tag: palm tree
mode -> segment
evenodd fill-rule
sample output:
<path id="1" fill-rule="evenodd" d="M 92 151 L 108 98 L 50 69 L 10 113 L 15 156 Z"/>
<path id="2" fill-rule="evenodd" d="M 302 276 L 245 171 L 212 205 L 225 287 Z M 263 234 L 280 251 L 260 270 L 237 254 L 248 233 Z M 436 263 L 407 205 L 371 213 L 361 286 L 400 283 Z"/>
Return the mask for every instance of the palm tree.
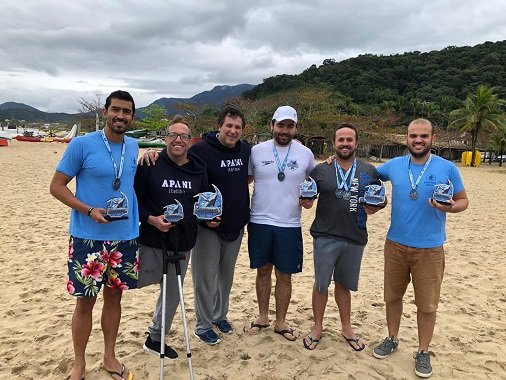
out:
<path id="1" fill-rule="evenodd" d="M 431 119 L 436 109 L 436 105 L 432 102 L 425 102 L 423 105 L 427 113 L 427 118 L 430 119 Z"/>
<path id="2" fill-rule="evenodd" d="M 421 101 L 420 100 L 416 98 L 411 98 L 413 99 L 410 99 L 409 103 L 413 112 L 413 119 L 415 119 L 418 110 L 421 105 Z"/>
<path id="3" fill-rule="evenodd" d="M 490 143 L 491 147 L 498 152 L 499 162 L 499 166 L 502 166 L 503 159 L 506 146 L 506 127 L 503 127 L 498 130 L 495 134 L 491 136 Z M 490 153 L 490 160 L 492 156 Z"/>
<path id="4" fill-rule="evenodd" d="M 441 97 L 440 102 L 441 114 L 445 123 L 445 126 L 448 131 L 449 111 L 451 101 L 450 97 L 446 95 L 445 95 Z"/>
<path id="5" fill-rule="evenodd" d="M 471 166 L 475 166 L 476 145 L 479 134 L 482 130 L 495 131 L 505 125 L 505 119 L 501 111 L 501 106 L 505 103 L 495 93 L 495 89 L 484 85 L 480 85 L 477 90 L 476 94 L 469 94 L 465 100 L 462 108 L 455 110 L 451 112 L 451 120 L 450 127 L 457 127 L 460 131 L 471 133 L 471 147 L 472 155 Z"/>

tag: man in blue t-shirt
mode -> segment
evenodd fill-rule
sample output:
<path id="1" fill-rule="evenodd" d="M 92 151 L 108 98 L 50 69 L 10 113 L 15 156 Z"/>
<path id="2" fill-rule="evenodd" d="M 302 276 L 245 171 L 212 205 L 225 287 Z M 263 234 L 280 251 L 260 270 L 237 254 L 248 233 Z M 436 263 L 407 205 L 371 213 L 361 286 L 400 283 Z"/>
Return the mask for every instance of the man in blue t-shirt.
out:
<path id="1" fill-rule="evenodd" d="M 469 202 L 459 173 L 454 164 L 438 156 L 431 154 L 434 132 L 431 122 L 425 119 L 417 119 L 409 123 L 406 140 L 410 155 L 394 158 L 378 168 L 381 179 L 392 183 L 392 202 L 391 223 L 386 239 L 384 251 L 384 292 L 388 330 L 388 337 L 373 350 L 373 356 L 382 360 L 399 347 L 398 334 L 403 307 L 403 297 L 410 279 L 413 283 L 417 316 L 419 344 L 415 359 L 415 373 L 421 377 L 429 377 L 433 373 L 428 349 L 434 330 L 445 261 L 443 245 L 446 238 L 445 225 L 447 212 L 456 213 L 466 210 Z M 447 184 L 449 179 L 453 185 L 454 189 L 453 197 L 448 204 L 439 203 L 432 198 L 435 185 Z"/>
<path id="2" fill-rule="evenodd" d="M 137 243 L 139 231 L 139 222 L 137 202 L 133 187 L 138 149 L 137 141 L 124 135 L 135 120 L 135 102 L 128 92 L 117 90 L 107 97 L 103 113 L 106 123 L 104 129 L 72 140 L 58 165 L 50 186 L 50 191 L 53 196 L 72 209 L 69 228 L 70 238 L 68 258 L 68 274 L 67 289 L 70 294 L 76 296 L 76 306 L 72 320 L 72 333 L 75 358 L 70 379 L 77 380 L 85 378 L 85 351 L 92 327 L 92 313 L 98 294 L 103 284 L 102 330 L 104 337 L 104 352 L 103 367 L 116 379 L 133 379 L 133 373 L 119 362 L 115 354 L 115 344 L 121 316 L 121 299 L 123 290 L 136 288 L 139 268 Z M 76 177 L 76 191 L 74 195 L 67 185 Z"/>

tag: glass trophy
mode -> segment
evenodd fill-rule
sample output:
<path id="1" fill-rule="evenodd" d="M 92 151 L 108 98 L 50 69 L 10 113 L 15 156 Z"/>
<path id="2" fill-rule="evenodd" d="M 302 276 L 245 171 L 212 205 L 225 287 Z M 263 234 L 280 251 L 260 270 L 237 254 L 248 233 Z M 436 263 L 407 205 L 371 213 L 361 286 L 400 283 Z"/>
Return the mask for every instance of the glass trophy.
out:
<path id="1" fill-rule="evenodd" d="M 205 192 L 197 194 L 195 197 L 199 197 L 197 201 L 194 205 L 194 210 L 193 212 L 199 221 L 212 221 L 217 217 L 221 216 L 222 212 L 223 202 L 222 195 L 218 188 L 214 184 L 212 185 L 216 192 Z"/>
<path id="2" fill-rule="evenodd" d="M 448 183 L 446 184 L 439 184 L 435 185 L 432 196 L 432 199 L 439 203 L 447 205 L 450 205 L 453 197 L 454 190 L 452 182 L 448 179 Z"/>
<path id="3" fill-rule="evenodd" d="M 380 206 L 384 204 L 386 199 L 386 190 L 384 185 L 380 180 L 379 182 L 370 184 L 365 187 L 365 191 L 364 196 L 359 198 L 359 203 L 363 203 L 369 205 L 376 206 Z"/>
<path id="4" fill-rule="evenodd" d="M 307 177 L 299 186 L 300 187 L 300 191 L 299 198 L 302 199 L 315 199 L 317 196 L 317 185 L 315 181 L 311 177 Z"/>
<path id="5" fill-rule="evenodd" d="M 164 208 L 164 219 L 166 222 L 175 223 L 184 218 L 184 213 L 182 204 L 176 199 L 175 198 L 175 203 L 166 205 Z"/>
<path id="6" fill-rule="evenodd" d="M 120 191 L 121 197 L 114 197 L 107 200 L 106 205 L 106 213 L 104 218 L 109 221 L 114 221 L 128 219 L 128 200 L 126 196 L 123 192 Z"/>

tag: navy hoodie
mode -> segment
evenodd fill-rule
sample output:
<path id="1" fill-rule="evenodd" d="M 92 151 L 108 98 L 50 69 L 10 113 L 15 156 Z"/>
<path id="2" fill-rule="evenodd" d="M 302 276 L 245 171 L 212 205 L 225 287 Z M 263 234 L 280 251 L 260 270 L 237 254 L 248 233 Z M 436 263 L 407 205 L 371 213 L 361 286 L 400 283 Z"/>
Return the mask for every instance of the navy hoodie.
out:
<path id="1" fill-rule="evenodd" d="M 208 181 L 204 162 L 195 154 L 188 152 L 189 163 L 179 166 L 170 159 L 165 148 L 154 166 L 138 165 L 134 185 L 139 205 L 139 220 L 141 221 L 139 243 L 152 247 L 161 248 L 161 231 L 147 222 L 150 215 L 157 216 L 163 214 L 163 208 L 168 204 L 173 204 L 175 199 L 182 203 L 185 218 L 177 223 L 177 231 L 178 251 L 187 251 L 193 248 L 196 242 L 197 220 L 193 214 L 194 196 L 200 192 L 207 191 Z M 170 228 L 167 248 L 174 252 L 174 228 Z"/>
<path id="2" fill-rule="evenodd" d="M 240 230 L 249 222 L 250 206 L 248 179 L 248 165 L 251 152 L 251 146 L 245 141 L 239 140 L 233 148 L 229 148 L 225 146 L 218 140 L 216 131 L 204 135 L 203 141 L 191 146 L 190 151 L 196 154 L 205 162 L 209 184 L 209 189 L 212 189 L 211 183 L 218 187 L 223 197 L 223 208 L 220 225 L 216 228 L 212 228 L 222 240 L 232 241 L 238 238 Z M 201 227 L 208 228 L 207 225 L 201 223 Z"/>

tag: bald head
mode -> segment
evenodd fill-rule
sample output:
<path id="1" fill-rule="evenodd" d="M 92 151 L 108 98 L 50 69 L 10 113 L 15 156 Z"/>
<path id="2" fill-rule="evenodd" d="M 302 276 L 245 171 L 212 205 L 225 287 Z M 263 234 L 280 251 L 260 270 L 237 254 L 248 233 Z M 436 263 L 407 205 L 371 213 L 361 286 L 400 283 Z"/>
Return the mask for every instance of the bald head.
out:
<path id="1" fill-rule="evenodd" d="M 427 119 L 423 118 L 419 118 L 410 122 L 410 123 L 408 126 L 408 135 L 411 127 L 415 125 L 420 125 L 429 126 L 430 128 L 430 134 L 433 135 L 434 133 L 434 129 L 432 123 Z"/>

